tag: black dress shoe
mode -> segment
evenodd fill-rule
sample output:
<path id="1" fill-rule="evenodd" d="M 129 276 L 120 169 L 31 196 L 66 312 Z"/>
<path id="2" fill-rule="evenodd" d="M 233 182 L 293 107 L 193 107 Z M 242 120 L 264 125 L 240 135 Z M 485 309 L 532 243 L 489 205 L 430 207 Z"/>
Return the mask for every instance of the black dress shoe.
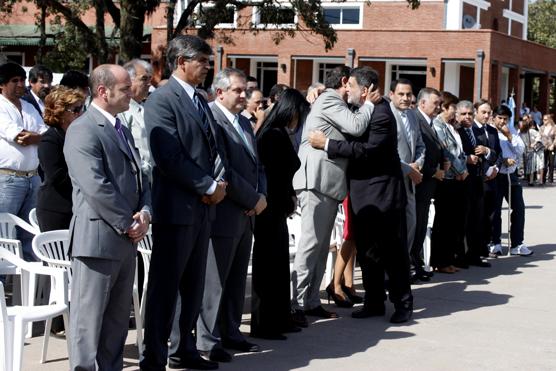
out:
<path id="1" fill-rule="evenodd" d="M 214 362 L 225 362 L 223 363 L 231 362 L 232 358 L 232 355 L 220 348 L 215 348 L 210 351 L 200 351 L 200 353 L 204 358 Z"/>
<path id="2" fill-rule="evenodd" d="M 348 298 L 345 299 L 335 293 L 334 289 L 330 286 L 330 285 L 326 287 L 326 292 L 328 296 L 328 303 L 330 303 L 331 296 L 335 303 L 338 307 L 349 308 L 353 306 L 355 304 Z"/>
<path id="3" fill-rule="evenodd" d="M 396 309 L 390 319 L 390 322 L 395 324 L 402 323 L 409 321 L 411 319 L 413 311 L 412 309 L 402 308 L 398 309 Z"/>
<path id="4" fill-rule="evenodd" d="M 174 369 L 185 369 L 208 370 L 215 370 L 219 368 L 218 364 L 219 363 L 203 359 L 199 354 L 197 357 L 193 357 L 183 358 L 180 361 L 176 360 L 170 359 L 168 364 L 169 368 Z"/>
<path id="5" fill-rule="evenodd" d="M 464 269 L 468 269 L 469 268 L 469 264 L 466 260 L 460 259 L 456 259 L 453 265 L 454 266 L 458 268 Z"/>
<path id="6" fill-rule="evenodd" d="M 222 344 L 224 348 L 231 349 L 243 352 L 260 352 L 260 346 L 256 344 L 252 343 L 249 342 L 245 340 L 241 341 L 227 340 L 222 340 Z"/>
<path id="7" fill-rule="evenodd" d="M 299 327 L 306 328 L 308 327 L 308 322 L 304 312 L 299 309 L 295 309 L 291 314 L 291 320 L 294 325 Z"/>
<path id="8" fill-rule="evenodd" d="M 270 340 L 287 340 L 286 336 L 280 333 L 276 332 L 263 332 L 259 331 L 257 332 L 252 332 L 250 333 L 250 337 L 263 339 Z"/>
<path id="9" fill-rule="evenodd" d="M 428 272 L 423 270 L 421 273 L 422 276 L 425 276 L 431 278 L 435 275 L 434 274 L 433 272 Z"/>
<path id="10" fill-rule="evenodd" d="M 351 316 L 358 319 L 367 318 L 377 316 L 383 316 L 385 313 L 385 307 L 383 306 L 379 307 L 381 306 L 369 307 L 363 306 L 363 307 L 353 312 L 352 312 Z"/>
<path id="11" fill-rule="evenodd" d="M 318 317 L 321 318 L 326 318 L 328 319 L 333 318 L 337 318 L 339 317 L 337 313 L 328 311 L 323 308 L 323 307 L 319 305 L 318 307 L 304 311 L 305 315 Z"/>

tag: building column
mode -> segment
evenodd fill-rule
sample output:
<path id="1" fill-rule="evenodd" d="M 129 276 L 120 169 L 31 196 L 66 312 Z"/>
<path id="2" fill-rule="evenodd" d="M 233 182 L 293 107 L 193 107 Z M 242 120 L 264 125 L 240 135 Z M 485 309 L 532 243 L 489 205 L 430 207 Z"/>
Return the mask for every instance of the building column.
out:
<path id="1" fill-rule="evenodd" d="M 475 61 L 474 76 L 474 85 L 473 100 L 477 101 L 481 99 L 484 93 L 485 86 L 488 88 L 488 80 L 486 78 L 487 83 L 484 83 L 483 78 L 488 75 L 488 71 L 483 71 L 485 64 L 484 62 L 485 58 L 485 54 L 482 49 L 478 49 L 476 55 Z M 488 89 L 487 90 L 488 95 Z"/>
<path id="2" fill-rule="evenodd" d="M 427 61 L 426 82 L 426 86 L 439 90 L 442 90 L 442 75 L 443 77 L 442 60 L 439 58 L 428 58 Z M 418 93 L 417 91 L 413 93 Z"/>
<path id="3" fill-rule="evenodd" d="M 290 55 L 279 55 L 278 60 L 277 83 L 280 84 L 284 84 L 291 87 L 293 83 L 293 61 Z"/>
<path id="4" fill-rule="evenodd" d="M 492 105 L 492 109 L 493 108 L 499 105 L 500 99 L 500 94 L 502 79 L 502 64 L 498 61 L 492 61 L 489 65 L 490 67 L 488 80 L 484 79 L 489 82 L 488 90 L 486 91 L 484 96 L 488 98 Z"/>
<path id="5" fill-rule="evenodd" d="M 540 77 L 539 92 L 539 101 L 537 105 L 540 112 L 545 113 L 549 111 L 549 99 L 551 90 L 550 77 L 550 73 L 546 73 Z"/>

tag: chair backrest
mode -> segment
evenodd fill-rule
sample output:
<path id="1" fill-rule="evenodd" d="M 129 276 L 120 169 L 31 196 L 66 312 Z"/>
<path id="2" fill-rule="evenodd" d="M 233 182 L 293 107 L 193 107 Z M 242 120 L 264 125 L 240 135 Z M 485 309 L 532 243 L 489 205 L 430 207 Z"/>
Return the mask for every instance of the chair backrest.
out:
<path id="1" fill-rule="evenodd" d="M 71 283 L 71 260 L 68 252 L 69 250 L 69 230 L 55 230 L 39 233 L 33 238 L 32 245 L 33 251 L 37 257 L 51 267 L 64 268 Z"/>
<path id="2" fill-rule="evenodd" d="M 38 233 L 38 230 L 22 219 L 12 214 L 8 213 L 0 213 L 0 238 L 17 239 L 17 232 L 16 227 L 19 227 L 23 229 L 32 234 Z"/>
<path id="3" fill-rule="evenodd" d="M 150 266 L 152 250 L 153 243 L 151 230 L 149 228 L 149 232 L 145 236 L 138 244 L 138 250 L 141 254 L 143 261 L 143 265 L 145 274 L 145 278 L 147 276 Z"/>
<path id="4" fill-rule="evenodd" d="M 33 228 L 34 228 L 38 231 L 40 231 L 40 227 L 38 221 L 37 215 L 36 212 L 36 208 L 34 208 L 30 210 L 29 215 L 29 222 Z"/>
<path id="5" fill-rule="evenodd" d="M 9 251 L 17 256 L 21 258 L 23 257 L 22 246 L 22 245 L 21 241 L 15 239 L 1 238 L 0 239 L 0 248 L 3 248 Z"/>

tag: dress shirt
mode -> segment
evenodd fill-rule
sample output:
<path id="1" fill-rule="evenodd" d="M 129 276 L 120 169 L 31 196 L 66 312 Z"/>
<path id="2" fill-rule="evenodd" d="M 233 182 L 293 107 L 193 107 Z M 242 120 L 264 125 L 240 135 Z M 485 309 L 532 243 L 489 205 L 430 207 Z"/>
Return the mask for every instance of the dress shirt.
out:
<path id="1" fill-rule="evenodd" d="M 171 78 L 174 78 L 182 87 L 183 88 L 193 104 L 194 100 L 194 96 L 196 92 L 196 89 L 188 83 L 173 75 Z M 213 180 L 213 182 L 209 188 L 205 191 L 205 194 L 210 195 L 212 195 L 215 191 L 217 186 L 217 182 Z"/>
<path id="2" fill-rule="evenodd" d="M 218 101 L 215 101 L 216 106 L 223 112 L 229 122 L 234 128 L 244 143 L 245 143 L 252 155 L 254 155 L 253 149 L 247 138 L 245 133 L 243 129 L 239 123 L 239 114 L 234 114 L 232 113 Z"/>
<path id="3" fill-rule="evenodd" d="M 44 115 L 45 107 L 44 103 L 31 89 L 29 90 L 33 98 L 34 98 L 38 105 L 42 115 Z"/>
<path id="4" fill-rule="evenodd" d="M 511 143 L 506 136 L 501 133 L 498 134 L 502 151 L 502 155 L 503 159 L 512 159 L 517 162 L 513 165 L 508 167 L 504 161 L 501 166 L 500 173 L 506 174 L 510 174 L 515 172 L 525 150 L 525 146 L 522 140 L 519 135 L 512 135 Z"/>
<path id="5" fill-rule="evenodd" d="M 32 171 L 37 169 L 39 164 L 38 153 L 38 144 L 24 146 L 17 144 L 14 140 L 21 131 L 24 130 L 41 134 L 45 132 L 48 128 L 44 123 L 40 115 L 32 105 L 24 100 L 20 99 L 22 109 L 21 113 L 15 105 L 2 95 L 0 93 L 0 168 L 21 171 Z"/>
<path id="6" fill-rule="evenodd" d="M 431 125 L 432 127 L 432 118 L 431 118 L 418 107 L 418 110 L 426 120 L 430 127 Z"/>

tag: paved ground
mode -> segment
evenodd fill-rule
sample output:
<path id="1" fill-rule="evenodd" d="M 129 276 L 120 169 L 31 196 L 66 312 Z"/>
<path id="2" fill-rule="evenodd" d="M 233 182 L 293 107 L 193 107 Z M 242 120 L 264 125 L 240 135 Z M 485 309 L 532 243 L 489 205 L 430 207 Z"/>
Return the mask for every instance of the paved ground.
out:
<path id="1" fill-rule="evenodd" d="M 497 370 L 556 370 L 556 297 L 554 283 L 556 279 L 555 241 L 556 187 L 538 187 L 525 189 L 526 213 L 526 242 L 536 251 L 532 257 L 503 257 L 493 261 L 493 268 L 472 268 L 454 275 L 436 275 L 430 284 L 414 286 L 415 306 L 414 320 L 405 325 L 393 326 L 384 318 L 357 320 L 350 318 L 351 310 L 339 309 L 341 318 L 334 320 L 323 320 L 313 323 L 301 333 L 290 335 L 287 341 L 258 341 L 265 351 L 257 354 L 237 354 L 231 363 L 221 365 L 220 370 L 258 370 L 277 371 L 298 369 L 309 370 Z M 42 337 L 30 339 L 24 350 L 24 370 L 66 370 L 68 366 L 64 339 L 52 338 L 46 365 L 38 364 Z M 135 332 L 131 330 L 126 347 L 125 369 L 134 370 L 138 368 L 137 351 L 134 345 Z M 242 329 L 248 332 L 248 326 L 244 325 Z M 387 316 L 393 311 L 389 306 Z M 244 323 L 248 324 L 247 314 Z"/>

